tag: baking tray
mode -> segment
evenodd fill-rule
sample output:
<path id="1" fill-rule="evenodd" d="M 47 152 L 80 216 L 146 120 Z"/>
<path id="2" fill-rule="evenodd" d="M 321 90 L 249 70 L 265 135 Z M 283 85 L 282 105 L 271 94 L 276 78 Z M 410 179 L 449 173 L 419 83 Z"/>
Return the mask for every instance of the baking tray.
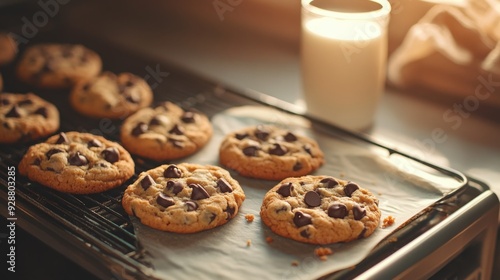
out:
<path id="1" fill-rule="evenodd" d="M 147 79 L 155 93 L 155 102 L 172 101 L 184 108 L 194 108 L 205 113 L 215 122 L 216 132 L 211 144 L 195 156 L 184 160 L 216 164 L 217 142 L 228 129 L 257 122 L 271 122 L 296 128 L 321 140 L 320 145 L 332 142 L 355 150 L 357 155 L 370 154 L 370 160 L 376 161 L 371 167 L 385 166 L 382 171 L 393 175 L 384 175 L 387 183 L 395 185 L 405 181 L 426 194 L 432 194 L 425 203 L 407 213 L 374 244 L 370 244 L 369 248 L 356 263 L 360 267 L 373 256 L 380 257 L 394 249 L 393 241 L 397 235 L 399 245 L 404 244 L 404 239 L 417 234 L 430 220 L 443 219 L 447 214 L 442 215 L 441 206 L 455 200 L 468 187 L 468 179 L 460 172 L 432 164 L 381 144 L 365 135 L 346 130 L 300 115 L 300 110 L 292 105 L 264 94 L 248 90 L 232 89 L 224 85 L 183 70 L 164 61 L 127 51 L 121 47 L 81 37 L 60 30 L 37 36 L 31 43 L 44 42 L 82 43 L 102 54 L 105 70 L 116 72 L 128 71 Z M 157 163 L 134 157 L 136 164 L 136 175 L 120 187 L 104 193 L 92 195 L 72 195 L 56 192 L 20 177 L 16 177 L 16 195 L 20 205 L 27 205 L 19 210 L 30 216 L 41 216 L 57 226 L 56 231 L 68 232 L 81 244 L 80 249 L 93 251 L 114 276 L 120 279 L 164 278 L 169 276 L 169 267 L 161 267 L 157 254 L 151 252 L 144 244 L 151 246 L 150 240 L 172 235 L 155 231 L 139 236 L 148 230 L 126 215 L 121 207 L 121 197 L 126 186 L 135 179 L 140 172 L 155 167 Z M 300 265 L 295 267 L 286 259 L 282 278 L 314 278 L 350 274 L 353 268 L 330 268 L 314 256 L 315 247 L 284 239 L 267 232 L 258 239 L 252 236 L 239 239 L 239 249 L 248 250 L 265 249 L 278 250 L 281 255 L 290 256 Z M 13 64 L 2 70 L 6 91 L 15 92 L 33 91 L 57 105 L 61 114 L 61 131 L 79 130 L 102 135 L 117 142 L 121 120 L 89 119 L 72 111 L 67 100 L 68 91 L 40 91 L 17 82 L 13 74 Z M 258 205 L 255 201 L 265 188 L 269 188 L 278 182 L 265 182 L 244 178 L 232 173 L 249 190 L 255 184 L 260 185 L 258 195 L 249 197 L 243 205 L 239 217 L 221 229 L 227 228 L 236 223 L 244 224 L 243 213 L 253 213 L 258 219 Z M 4 192 L 6 188 L 7 166 L 16 166 L 29 145 L 34 143 L 0 146 L 1 180 Z M 320 172 L 326 172 L 330 175 L 352 179 L 351 167 L 336 164 L 336 159 L 327 159 L 327 163 Z M 263 272 L 264 278 L 276 278 L 264 269 L 252 266 L 236 253 L 229 258 L 253 271 L 252 276 L 257 277 Z M 272 114 L 272 119 L 256 119 L 251 116 L 255 110 Z M 382 170 L 366 170 L 363 175 L 358 172 L 356 179 L 378 173 Z M 346 244 L 331 245 L 335 252 L 345 250 Z M 240 274 L 213 274 L 213 276 L 224 277 L 243 276 Z M 272 245 L 262 241 L 269 235 L 276 240 Z M 257 219 L 251 226 L 255 228 L 266 228 Z M 220 233 L 220 228 L 200 234 L 205 235 Z M 300 248 L 301 254 L 286 249 L 294 246 Z M 49 231 L 48 225 L 38 224 L 39 230 Z M 182 236 L 183 241 L 188 242 L 192 236 Z M 381 198 L 391 194 L 380 192 Z M 367 158 L 358 158 L 358 165 Z M 25 226 L 38 230 L 32 224 Z M 389 214 L 382 212 L 382 219 Z M 342 163 L 354 163 L 348 159 Z M 398 216 L 396 207 L 392 213 Z M 158 71 L 163 74 L 153 77 Z M 248 240 L 252 242 L 251 246 L 246 245 Z M 375 183 L 366 180 L 367 185 Z M 294 270 L 290 275 L 287 270 Z M 334 151 L 341 153 L 342 149 Z"/>

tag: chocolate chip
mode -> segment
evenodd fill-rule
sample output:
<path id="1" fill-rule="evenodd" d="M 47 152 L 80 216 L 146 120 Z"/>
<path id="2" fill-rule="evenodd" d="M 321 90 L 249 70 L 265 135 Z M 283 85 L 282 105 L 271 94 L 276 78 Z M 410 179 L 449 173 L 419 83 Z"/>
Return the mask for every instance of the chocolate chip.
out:
<path id="1" fill-rule="evenodd" d="M 174 205 L 175 203 L 174 199 L 170 197 L 169 197 L 163 193 L 159 193 L 157 198 L 156 201 L 159 205 L 164 207 L 166 208 Z"/>
<path id="2" fill-rule="evenodd" d="M 17 118 L 21 117 L 20 112 L 17 106 L 15 104 L 9 111 L 9 113 L 8 111 L 6 115 L 5 113 L 5 117 L 12 118 Z"/>
<path id="3" fill-rule="evenodd" d="M 230 185 L 224 178 L 220 178 L 217 182 L 217 186 L 220 190 L 223 193 L 230 192 L 234 191 L 233 190 Z"/>
<path id="4" fill-rule="evenodd" d="M 243 148 L 243 153 L 247 156 L 257 156 L 257 153 L 259 149 L 260 151 L 260 147 L 256 146 L 252 146 L 254 145 Z"/>
<path id="5" fill-rule="evenodd" d="M 236 133 L 235 136 L 236 139 L 241 140 L 247 138 L 249 135 L 246 133 Z"/>
<path id="6" fill-rule="evenodd" d="M 169 138 L 168 140 L 175 148 L 179 148 L 180 149 L 184 147 L 184 143 L 180 140 Z"/>
<path id="7" fill-rule="evenodd" d="M 320 181 L 320 187 L 327 188 L 332 188 L 338 185 L 338 181 L 333 178 L 325 178 L 321 180 Z"/>
<path id="8" fill-rule="evenodd" d="M 285 155 L 287 152 L 287 148 L 282 145 L 281 145 L 278 143 L 274 143 L 272 148 L 269 149 L 269 154 L 280 156 Z"/>
<path id="9" fill-rule="evenodd" d="M 209 223 L 213 222 L 217 216 L 215 213 L 209 213 L 210 216 L 209 219 L 210 220 Z"/>
<path id="10" fill-rule="evenodd" d="M 189 186 L 192 190 L 191 199 L 194 200 L 199 200 L 209 198 L 210 196 L 208 193 L 201 185 L 197 184 L 190 184 Z"/>
<path id="11" fill-rule="evenodd" d="M 22 100 L 17 103 L 18 106 L 24 106 L 33 104 L 33 101 L 31 99 L 27 98 L 27 99 Z"/>
<path id="12" fill-rule="evenodd" d="M 140 122 L 132 129 L 131 134 L 134 136 L 138 136 L 144 133 L 148 130 L 148 125 L 142 122 Z"/>
<path id="13" fill-rule="evenodd" d="M 365 208 L 360 206 L 359 204 L 355 204 L 352 209 L 354 218 L 355 220 L 359 220 L 366 216 L 366 210 Z"/>
<path id="14" fill-rule="evenodd" d="M 53 72 L 56 68 L 55 63 L 52 58 L 48 58 L 43 66 L 40 70 L 40 73 L 44 73 Z"/>
<path id="15" fill-rule="evenodd" d="M 130 77 L 129 80 L 126 81 L 125 85 L 126 87 L 130 87 L 134 86 L 136 82 L 134 78 L 132 77 Z"/>
<path id="16" fill-rule="evenodd" d="M 344 192 L 346 196 L 351 197 L 354 192 L 359 189 L 359 187 L 356 183 L 350 182 L 348 182 L 344 187 Z"/>
<path id="17" fill-rule="evenodd" d="M 228 214 L 227 219 L 228 221 L 234 214 L 236 209 L 237 208 L 228 206 L 224 211 L 225 212 Z"/>
<path id="18" fill-rule="evenodd" d="M 191 111 L 185 111 L 181 117 L 182 122 L 187 123 L 194 123 L 195 121 L 195 113 Z"/>
<path id="19" fill-rule="evenodd" d="M 310 233 L 309 233 L 308 229 L 305 229 L 301 231 L 300 234 L 301 236 L 305 238 L 309 238 L 310 237 Z"/>
<path id="20" fill-rule="evenodd" d="M 108 164 L 103 162 L 99 162 L 98 164 L 94 165 L 94 167 L 99 168 L 109 168 L 109 165 Z"/>
<path id="21" fill-rule="evenodd" d="M 161 123 L 156 116 L 152 118 L 149 122 L 149 126 L 160 125 Z"/>
<path id="22" fill-rule="evenodd" d="M 69 143 L 69 140 L 64 132 L 61 132 L 59 135 L 59 137 L 56 142 L 56 144 L 64 144 Z"/>
<path id="23" fill-rule="evenodd" d="M 182 177 L 182 172 L 178 167 L 174 165 L 171 165 L 167 167 L 164 172 L 164 177 L 169 178 L 178 178 Z"/>
<path id="24" fill-rule="evenodd" d="M 54 154 L 63 152 L 63 150 L 55 148 L 53 148 L 46 152 L 46 155 L 47 159 L 51 159 L 49 158 Z"/>
<path id="25" fill-rule="evenodd" d="M 257 127 L 254 132 L 254 135 L 259 139 L 263 141 L 264 141 L 268 138 L 270 133 L 262 126 L 257 126 Z"/>
<path id="26" fill-rule="evenodd" d="M 288 197 L 290 196 L 292 191 L 293 191 L 293 184 L 290 182 L 288 183 L 283 184 L 278 188 L 277 193 L 283 196 L 284 197 Z"/>
<path id="27" fill-rule="evenodd" d="M 358 239 L 366 237 L 365 236 L 365 234 L 367 230 L 366 227 L 365 227 L 358 236 Z"/>
<path id="28" fill-rule="evenodd" d="M 309 207 L 316 207 L 320 205 L 321 203 L 321 198 L 319 194 L 317 192 L 313 191 L 309 191 L 305 194 L 304 201 Z"/>
<path id="29" fill-rule="evenodd" d="M 128 94 L 125 98 L 125 100 L 129 102 L 134 104 L 138 104 L 140 101 L 140 97 L 136 95 L 132 94 Z"/>
<path id="30" fill-rule="evenodd" d="M 80 57 L 80 62 L 83 64 L 87 63 L 90 59 L 90 55 L 91 56 L 89 52 L 87 51 L 85 51 Z"/>
<path id="31" fill-rule="evenodd" d="M 328 216 L 335 218 L 343 218 L 346 216 L 347 216 L 348 211 L 346 206 L 344 204 L 337 202 L 335 202 L 331 204 L 328 209 Z"/>
<path id="32" fill-rule="evenodd" d="M 157 115 L 159 116 L 155 116 L 149 121 L 149 125 L 151 126 L 158 125 L 162 125 L 164 123 L 168 123 L 169 120 L 168 117 L 161 115 Z"/>
<path id="33" fill-rule="evenodd" d="M 173 128 L 168 131 L 171 134 L 179 135 L 183 135 L 184 134 L 183 129 L 176 124 Z"/>
<path id="34" fill-rule="evenodd" d="M 170 191 L 175 195 L 176 195 L 183 190 L 183 186 L 181 182 L 175 181 L 168 181 L 166 185 L 166 188 Z"/>
<path id="35" fill-rule="evenodd" d="M 308 154 L 312 156 L 312 152 L 311 147 L 309 144 L 305 144 L 303 147 L 303 148 Z"/>
<path id="36" fill-rule="evenodd" d="M 282 206 L 282 207 L 275 209 L 275 211 L 278 215 L 280 212 L 289 211 L 289 208 L 286 206 Z"/>
<path id="37" fill-rule="evenodd" d="M 97 139 L 94 139 L 90 140 L 87 144 L 88 148 L 97 147 L 101 147 L 103 145 L 102 142 Z"/>
<path id="38" fill-rule="evenodd" d="M 186 204 L 185 205 L 187 209 L 185 209 L 189 212 L 190 211 L 195 211 L 198 207 L 197 203 L 193 201 L 188 201 L 184 203 Z"/>
<path id="39" fill-rule="evenodd" d="M 43 116 L 45 118 L 49 117 L 48 116 L 48 112 L 46 107 L 42 107 L 38 108 L 36 111 L 35 110 L 33 114 L 35 114 Z"/>
<path id="40" fill-rule="evenodd" d="M 37 165 L 38 167 L 41 163 L 41 160 L 38 158 L 36 158 L 32 163 L 32 165 Z"/>
<path id="41" fill-rule="evenodd" d="M 117 148 L 115 147 L 109 147 L 102 151 L 102 154 L 105 160 L 111 163 L 117 162 L 119 159 L 119 152 Z"/>
<path id="42" fill-rule="evenodd" d="M 6 98 L 0 98 L 0 104 L 3 105 L 8 105 L 10 104 L 10 100 Z"/>
<path id="43" fill-rule="evenodd" d="M 284 136 L 285 141 L 290 142 L 298 141 L 296 140 L 298 139 L 293 133 L 289 132 Z"/>
<path id="44" fill-rule="evenodd" d="M 71 165 L 78 166 L 82 166 L 88 164 L 88 161 L 86 157 L 79 152 L 77 152 L 75 153 L 70 155 L 68 159 L 68 163 Z"/>
<path id="45" fill-rule="evenodd" d="M 311 215 L 297 211 L 294 216 L 293 220 L 294 224 L 298 227 L 301 227 L 312 223 L 312 219 Z"/>
<path id="46" fill-rule="evenodd" d="M 91 86 L 90 83 L 86 83 L 82 86 L 82 90 L 85 91 L 85 92 L 89 90 Z"/>
<path id="47" fill-rule="evenodd" d="M 142 179 L 140 183 L 142 188 L 145 190 L 146 190 L 155 183 L 154 179 L 148 174 Z"/>
<path id="48" fill-rule="evenodd" d="M 302 169 L 303 167 L 302 163 L 298 161 L 297 161 L 293 167 L 293 171 L 298 171 Z"/>

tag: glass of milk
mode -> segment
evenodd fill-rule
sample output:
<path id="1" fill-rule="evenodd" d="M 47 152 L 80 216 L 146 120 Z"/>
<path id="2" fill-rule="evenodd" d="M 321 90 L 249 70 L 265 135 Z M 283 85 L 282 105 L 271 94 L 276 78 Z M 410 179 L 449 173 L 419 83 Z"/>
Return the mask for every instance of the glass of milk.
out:
<path id="1" fill-rule="evenodd" d="M 387 29 L 391 7 L 388 0 L 302 0 L 302 10 L 301 65 L 303 92 L 308 114 L 313 117 L 351 130 L 363 130 L 368 128 L 372 125 L 378 104 L 385 87 L 388 37 Z"/>

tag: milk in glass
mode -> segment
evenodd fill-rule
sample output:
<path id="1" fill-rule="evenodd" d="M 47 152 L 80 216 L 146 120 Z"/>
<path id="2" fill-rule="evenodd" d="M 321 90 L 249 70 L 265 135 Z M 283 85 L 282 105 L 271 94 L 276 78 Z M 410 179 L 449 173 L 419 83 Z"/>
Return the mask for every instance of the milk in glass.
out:
<path id="1" fill-rule="evenodd" d="M 387 19 L 388 11 L 383 13 L 383 18 L 377 12 L 385 7 L 377 3 L 367 6 L 363 4 L 368 1 L 364 0 L 360 7 L 356 7 L 356 0 L 339 1 L 334 5 L 325 5 L 329 8 L 340 12 L 332 12 L 328 10 L 323 14 L 316 15 L 303 9 L 301 49 L 301 65 L 303 88 L 308 114 L 319 119 L 350 129 L 359 130 L 369 127 L 373 120 L 377 105 L 384 90 L 387 54 Z M 320 1 L 321 4 L 329 1 Z M 386 4 L 385 9 L 389 9 Z"/>

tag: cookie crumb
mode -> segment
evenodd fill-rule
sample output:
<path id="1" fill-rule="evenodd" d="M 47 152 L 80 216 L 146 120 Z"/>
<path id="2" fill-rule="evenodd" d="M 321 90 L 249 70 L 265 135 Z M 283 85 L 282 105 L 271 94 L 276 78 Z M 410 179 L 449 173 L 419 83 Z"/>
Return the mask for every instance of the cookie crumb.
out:
<path id="1" fill-rule="evenodd" d="M 249 238 L 246 242 L 246 246 L 249 247 L 251 246 L 251 241 Z"/>
<path id="2" fill-rule="evenodd" d="M 248 222 L 253 222 L 255 217 L 253 214 L 247 214 L 246 213 L 245 218 L 247 221 Z"/>
<path id="3" fill-rule="evenodd" d="M 291 265 L 295 267 L 299 266 L 299 262 L 295 260 L 291 262 Z"/>
<path id="4" fill-rule="evenodd" d="M 392 237 L 387 240 L 389 243 L 393 243 L 397 242 L 397 237 Z"/>
<path id="5" fill-rule="evenodd" d="M 386 228 L 394 224 L 395 220 L 396 219 L 392 216 L 390 215 L 385 218 L 384 217 L 383 223 L 381 227 L 384 228 Z"/>
<path id="6" fill-rule="evenodd" d="M 267 243 L 272 243 L 274 241 L 272 237 L 268 236 L 269 237 L 265 237 L 267 238 L 265 239 Z"/>
<path id="7" fill-rule="evenodd" d="M 332 254 L 334 252 L 329 248 L 323 247 L 319 247 L 314 250 L 315 255 L 319 257 L 320 260 L 325 261 L 327 260 L 327 256 Z"/>

